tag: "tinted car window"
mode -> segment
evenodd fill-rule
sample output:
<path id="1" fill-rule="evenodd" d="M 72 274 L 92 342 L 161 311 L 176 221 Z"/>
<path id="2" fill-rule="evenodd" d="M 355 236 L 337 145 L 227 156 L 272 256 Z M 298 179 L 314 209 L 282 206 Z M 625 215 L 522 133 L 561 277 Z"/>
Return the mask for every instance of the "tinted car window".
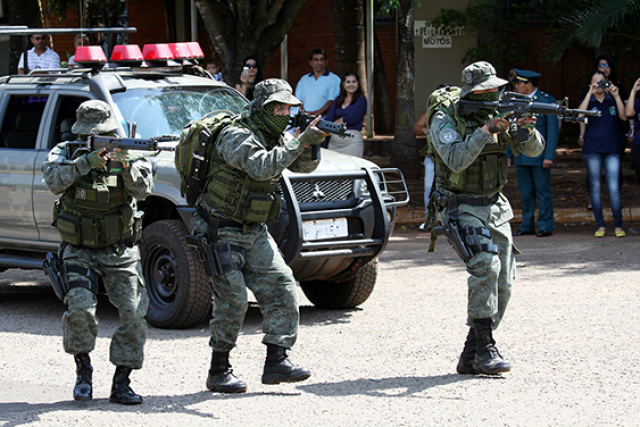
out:
<path id="1" fill-rule="evenodd" d="M 179 135 L 184 127 L 189 121 L 196 120 L 213 111 L 228 110 L 235 114 L 242 112 L 246 101 L 234 92 L 221 88 L 193 87 L 174 87 L 158 89 L 130 89 L 125 92 L 113 93 L 113 99 L 126 123 L 125 130 L 135 122 L 137 126 L 135 138 L 149 138 L 162 135 Z"/>
<path id="2" fill-rule="evenodd" d="M 9 100 L 0 131 L 0 142 L 1 146 L 6 148 L 33 149 L 36 147 L 36 142 L 39 126 L 48 97 L 45 95 L 12 95 Z"/>

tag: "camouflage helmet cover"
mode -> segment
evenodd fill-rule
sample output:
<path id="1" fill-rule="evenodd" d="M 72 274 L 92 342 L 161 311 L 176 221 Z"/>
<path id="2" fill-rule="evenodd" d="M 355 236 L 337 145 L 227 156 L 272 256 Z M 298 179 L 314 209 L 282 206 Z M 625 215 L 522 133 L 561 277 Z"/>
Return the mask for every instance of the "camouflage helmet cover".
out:
<path id="1" fill-rule="evenodd" d="M 244 107 L 250 110 L 256 110 L 262 108 L 267 104 L 274 101 L 284 104 L 288 104 L 293 106 L 297 106 L 303 103 L 293 95 L 293 91 L 289 83 L 284 80 L 272 78 L 261 81 L 255 87 L 253 96 L 255 98 L 248 104 Z"/>
<path id="2" fill-rule="evenodd" d="M 81 104 L 76 111 L 76 121 L 71 130 L 74 134 L 79 135 L 102 134 L 112 132 L 118 128 L 118 124 L 110 107 L 106 102 L 99 100 L 88 100 Z"/>
<path id="3" fill-rule="evenodd" d="M 489 63 L 485 61 L 480 61 L 470 64 L 469 66 L 465 67 L 462 73 L 462 82 L 463 84 L 460 96 L 463 97 L 474 91 L 491 89 L 500 87 L 508 83 L 506 80 L 497 77 L 495 68 Z"/>

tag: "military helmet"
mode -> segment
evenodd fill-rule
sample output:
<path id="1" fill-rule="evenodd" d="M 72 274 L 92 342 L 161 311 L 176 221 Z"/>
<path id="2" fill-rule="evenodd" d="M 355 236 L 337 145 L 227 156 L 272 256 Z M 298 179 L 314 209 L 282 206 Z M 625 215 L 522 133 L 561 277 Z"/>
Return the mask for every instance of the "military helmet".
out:
<path id="1" fill-rule="evenodd" d="M 284 80 L 272 78 L 261 81 L 255 86 L 253 95 L 254 99 L 244 107 L 251 110 L 258 110 L 271 102 L 278 102 L 284 104 L 288 104 L 293 106 L 297 106 L 303 103 L 293 95 L 293 91 L 289 83 Z"/>
<path id="2" fill-rule="evenodd" d="M 459 97 L 463 97 L 474 91 L 481 90 L 485 90 L 499 87 L 508 83 L 507 81 L 501 78 L 497 77 L 495 68 L 489 63 L 485 61 L 480 61 L 470 64 L 469 66 L 465 67 L 462 73 L 462 80 L 463 86 Z"/>
<path id="3" fill-rule="evenodd" d="M 99 100 L 88 100 L 81 104 L 76 111 L 76 121 L 71 130 L 75 135 L 105 134 L 113 131 L 118 128 L 118 124 L 110 107 L 106 102 Z"/>

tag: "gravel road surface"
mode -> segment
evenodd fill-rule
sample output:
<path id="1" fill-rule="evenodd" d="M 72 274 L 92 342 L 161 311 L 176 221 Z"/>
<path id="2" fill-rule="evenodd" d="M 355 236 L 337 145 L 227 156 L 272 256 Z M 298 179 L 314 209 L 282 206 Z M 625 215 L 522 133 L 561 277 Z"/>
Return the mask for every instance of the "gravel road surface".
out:
<path id="1" fill-rule="evenodd" d="M 640 237 L 593 239 L 591 229 L 559 229 L 550 238 L 520 237 L 516 241 L 523 254 L 518 257 L 518 278 L 506 317 L 494 335 L 503 356 L 513 364 L 512 371 L 498 377 L 460 376 L 454 371 L 465 337 L 466 271 L 445 241 L 439 241 L 434 254 L 427 253 L 429 235 L 413 230 L 398 230 L 381 258 L 378 283 L 372 297 L 358 309 L 344 311 L 317 310 L 301 295 L 301 325 L 298 343 L 290 355 L 293 362 L 311 368 L 313 377 L 302 383 L 267 386 L 260 383 L 265 350 L 261 342 L 261 316 L 255 304 L 250 307 L 237 347 L 230 356 L 235 372 L 249 385 L 248 393 L 239 395 L 212 394 L 204 388 L 210 355 L 207 324 L 185 330 L 149 329 L 144 369 L 132 373 L 132 387 L 145 398 L 142 406 L 126 407 L 108 403 L 113 367 L 107 362 L 110 336 L 118 325 L 117 313 L 104 297 L 99 301 L 100 335 L 92 356 L 94 367 L 94 400 L 86 403 L 73 402 L 72 390 L 75 379 L 73 358 L 62 351 L 60 318 L 64 307 L 47 288 L 41 272 L 10 270 L 0 274 L 0 426 L 357 426 L 523 426 L 542 427 L 637 426 L 640 407 Z"/>

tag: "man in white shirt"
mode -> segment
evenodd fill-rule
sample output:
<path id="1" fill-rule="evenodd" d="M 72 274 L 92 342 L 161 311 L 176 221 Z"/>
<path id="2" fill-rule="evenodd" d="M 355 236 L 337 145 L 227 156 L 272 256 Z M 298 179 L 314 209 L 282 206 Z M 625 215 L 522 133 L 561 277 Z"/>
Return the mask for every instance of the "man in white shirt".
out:
<path id="1" fill-rule="evenodd" d="M 324 50 L 320 49 L 314 49 L 311 53 L 309 63 L 313 70 L 311 73 L 303 75 L 297 85 L 295 95 L 303 104 L 302 108 L 309 114 L 315 116 L 319 115 L 323 116 L 327 114 L 333 102 L 338 96 L 340 92 L 341 80 L 337 75 L 329 71 L 326 67 L 327 58 Z"/>
<path id="2" fill-rule="evenodd" d="M 34 34 L 29 38 L 34 47 L 27 51 L 27 73 L 36 69 L 51 69 L 60 68 L 60 59 L 58 54 L 49 48 L 46 44 L 48 36 L 44 34 Z M 25 74 L 24 52 L 20 57 L 17 69 L 18 74 Z"/>

